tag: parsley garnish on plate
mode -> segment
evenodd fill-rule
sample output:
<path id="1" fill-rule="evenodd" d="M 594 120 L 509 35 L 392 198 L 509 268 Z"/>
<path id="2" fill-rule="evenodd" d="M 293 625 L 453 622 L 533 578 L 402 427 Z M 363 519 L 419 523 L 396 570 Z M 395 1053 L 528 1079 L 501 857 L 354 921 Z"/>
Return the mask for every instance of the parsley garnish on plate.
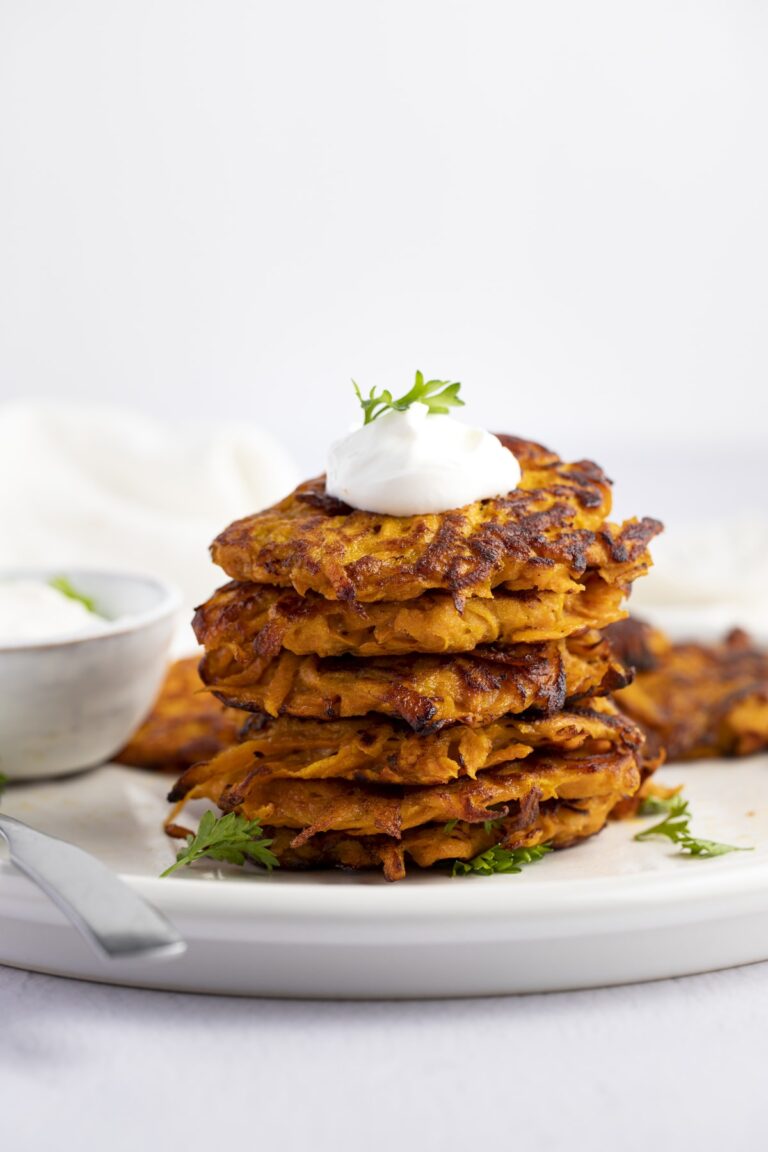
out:
<path id="1" fill-rule="evenodd" d="M 483 875 L 520 873 L 525 865 L 534 863 L 553 850 L 550 844 L 544 844 L 508 849 L 498 844 L 467 861 L 457 860 L 453 863 L 452 877 L 474 873 Z"/>
<path id="2" fill-rule="evenodd" d="M 691 834 L 689 826 L 691 818 L 688 803 L 679 793 L 668 799 L 652 797 L 644 801 L 639 810 L 640 817 L 665 813 L 665 818 L 657 824 L 636 834 L 634 838 L 638 841 L 644 841 L 658 837 L 668 838 L 672 843 L 678 844 L 681 852 L 694 857 L 709 858 L 737 851 L 751 851 L 752 847 L 740 847 L 696 837 Z"/>
<path id="3" fill-rule="evenodd" d="M 436 380 L 425 381 L 422 373 L 417 370 L 414 384 L 410 391 L 398 399 L 393 399 L 392 393 L 386 389 L 377 395 L 376 389 L 372 387 L 368 399 L 364 398 L 357 383 L 353 381 L 355 391 L 364 413 L 364 425 L 369 424 L 385 411 L 391 410 L 404 412 L 413 404 L 418 402 L 426 405 L 432 414 L 447 414 L 450 408 L 464 405 L 464 401 L 459 398 L 460 383 Z"/>
<path id="4" fill-rule="evenodd" d="M 94 599 L 83 594 L 77 591 L 66 577 L 62 576 L 58 576 L 49 580 L 49 586 L 53 588 L 69 599 L 79 602 L 88 612 L 98 615 Z"/>
<path id="5" fill-rule="evenodd" d="M 188 837 L 186 847 L 178 852 L 176 861 L 160 875 L 166 877 L 182 866 L 190 865 L 204 857 L 240 865 L 250 860 L 270 870 L 280 864 L 270 849 L 272 840 L 262 836 L 261 821 L 248 819 L 235 813 L 230 813 L 218 818 L 212 810 L 208 810 L 201 818 L 197 833 Z"/>

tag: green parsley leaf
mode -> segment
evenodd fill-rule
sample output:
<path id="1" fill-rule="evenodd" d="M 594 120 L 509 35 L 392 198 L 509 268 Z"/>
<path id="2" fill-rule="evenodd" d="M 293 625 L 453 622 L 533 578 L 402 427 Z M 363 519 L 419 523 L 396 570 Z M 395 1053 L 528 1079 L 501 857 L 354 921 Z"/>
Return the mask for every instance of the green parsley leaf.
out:
<path id="1" fill-rule="evenodd" d="M 58 591 L 66 597 L 80 603 L 90 612 L 98 615 L 94 599 L 78 592 L 67 578 L 63 576 L 53 577 L 49 582 L 49 586 Z"/>
<path id="2" fill-rule="evenodd" d="M 272 840 L 263 837 L 260 821 L 247 819 L 235 813 L 230 813 L 218 818 L 212 810 L 208 810 L 201 818 L 197 833 L 188 837 L 186 847 L 177 854 L 176 862 L 162 873 L 163 878 L 182 866 L 189 865 L 204 857 L 240 865 L 249 859 L 270 870 L 279 866 L 279 862 L 273 853 L 269 850 Z"/>
<path id="3" fill-rule="evenodd" d="M 0 772 L 0 797 L 1 799 L 9 780 L 8 782 L 8 777 L 4 774 Z"/>
<path id="4" fill-rule="evenodd" d="M 688 803 L 679 793 L 667 799 L 653 797 L 644 801 L 639 810 L 641 816 L 666 813 L 665 819 L 650 828 L 637 833 L 634 838 L 638 841 L 644 841 L 657 837 L 663 837 L 680 846 L 680 851 L 693 857 L 709 858 L 737 851 L 751 851 L 752 847 L 741 847 L 695 837 L 691 833 L 689 828 L 691 817 Z"/>
<path id="5" fill-rule="evenodd" d="M 753 847 L 741 847 L 690 836 L 686 836 L 681 842 L 681 851 L 695 857 L 714 857 L 740 851 L 752 851 Z"/>
<path id="6" fill-rule="evenodd" d="M 422 372 L 416 371 L 414 386 L 400 399 L 393 399 L 392 393 L 386 389 L 377 395 L 376 389 L 372 388 L 367 399 L 363 396 L 357 383 L 353 380 L 353 386 L 364 413 L 364 424 L 369 424 L 386 410 L 405 411 L 413 404 L 419 402 L 425 404 L 431 414 L 447 414 L 450 408 L 464 406 L 464 401 L 459 397 L 460 383 L 436 380 L 425 381 Z"/>
<path id="7" fill-rule="evenodd" d="M 458 823 L 458 819 L 452 819 L 445 824 L 443 829 L 444 833 L 448 834 L 452 833 Z"/>
<path id="8" fill-rule="evenodd" d="M 648 816 L 666 813 L 670 812 L 671 798 L 665 798 L 657 796 L 649 796 L 641 801 L 638 811 L 638 816 Z"/>
<path id="9" fill-rule="evenodd" d="M 466 875 L 470 873 L 477 873 L 482 875 L 519 873 L 523 870 L 523 866 L 536 862 L 553 850 L 551 845 L 547 844 L 507 849 L 498 844 L 467 861 L 456 860 L 453 865 L 452 876 Z"/>
<path id="10" fill-rule="evenodd" d="M 679 829 L 688 824 L 690 820 L 690 815 L 688 803 L 681 794 L 677 793 L 668 798 L 654 796 L 644 800 L 639 809 L 639 815 L 644 816 L 649 815 L 664 814 L 666 818 L 661 824 L 668 830 L 659 834 L 667 835 L 670 828 Z M 654 826 L 654 828 L 638 833 L 636 838 L 645 839 L 654 834 L 658 826 Z"/>

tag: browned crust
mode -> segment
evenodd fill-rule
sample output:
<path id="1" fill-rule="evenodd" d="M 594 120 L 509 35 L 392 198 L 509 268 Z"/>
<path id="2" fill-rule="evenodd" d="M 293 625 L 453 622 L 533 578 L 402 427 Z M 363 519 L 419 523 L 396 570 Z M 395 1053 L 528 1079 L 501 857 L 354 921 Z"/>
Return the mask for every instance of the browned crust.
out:
<path id="1" fill-rule="evenodd" d="M 630 616 L 619 623 L 620 627 L 606 629 L 606 635 L 610 637 L 611 644 L 618 657 L 636 673 L 643 673 L 660 667 L 668 656 L 672 648 L 672 642 L 661 630 L 657 629 L 635 616 Z"/>
<path id="2" fill-rule="evenodd" d="M 377 713 L 402 719 L 417 731 L 431 731 L 449 724 L 483 725 L 508 713 L 520 714 L 532 709 L 554 713 L 568 701 L 591 695 L 602 695 L 627 683 L 628 675 L 598 631 L 560 641 L 502 648 L 488 647 L 467 654 L 442 656 L 418 655 L 361 660 L 354 657 L 321 658 L 281 652 L 254 681 L 251 667 L 242 668 L 232 661 L 227 649 L 207 653 L 201 664 L 201 678 L 228 706 L 273 715 L 334 719 Z"/>
<path id="3" fill-rule="evenodd" d="M 505 496 L 439 514 L 401 518 L 354 510 L 326 498 L 324 478 L 308 481 L 274 507 L 233 523 L 212 543 L 212 557 L 233 579 L 292 587 L 302 595 L 310 590 L 332 600 L 368 602 L 410 600 L 431 589 L 441 589 L 456 597 L 490 596 L 494 587 L 511 580 L 516 588 L 566 588 L 587 569 L 643 551 L 661 526 L 654 520 L 633 522 L 620 530 L 604 525 L 610 509 L 610 485 L 598 466 L 590 462 L 564 463 L 554 454 L 531 442 L 501 436 L 522 464 L 521 486 Z"/>

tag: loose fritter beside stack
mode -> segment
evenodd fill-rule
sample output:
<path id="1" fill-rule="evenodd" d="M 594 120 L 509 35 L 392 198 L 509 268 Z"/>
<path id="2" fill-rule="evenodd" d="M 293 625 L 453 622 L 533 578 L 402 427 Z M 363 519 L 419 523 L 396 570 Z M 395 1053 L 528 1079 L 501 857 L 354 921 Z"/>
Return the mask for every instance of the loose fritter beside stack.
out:
<path id="1" fill-rule="evenodd" d="M 199 657 L 189 657 L 175 662 L 170 666 L 153 709 L 128 743 L 115 758 L 117 762 L 137 767 L 177 773 L 200 761 L 209 759 L 236 741 L 243 724 L 242 714 L 225 706 L 205 689 L 198 672 Z"/>
<path id="2" fill-rule="evenodd" d="M 514 492 L 444 513 L 401 518 L 355 510 L 327 496 L 323 478 L 304 484 L 275 507 L 230 525 L 212 545 L 213 557 L 232 580 L 196 612 L 195 631 L 205 650 L 200 676 L 218 699 L 248 720 L 239 742 L 185 771 L 172 792 L 174 802 L 203 798 L 262 823 L 283 868 L 340 864 L 355 868 L 382 867 L 388 879 L 402 878 L 408 860 L 423 868 L 439 861 L 466 860 L 492 846 L 566 846 L 600 830 L 612 809 L 638 791 L 644 757 L 642 733 L 606 697 L 629 679 L 599 630 L 625 616 L 621 600 L 649 566 L 648 543 L 662 526 L 650 519 L 610 525 L 610 484 L 596 464 L 567 464 L 539 445 L 507 436 L 500 438 L 521 463 L 522 481 Z"/>
<path id="3" fill-rule="evenodd" d="M 747 755 L 768 747 L 768 651 L 759 648 L 745 632 L 735 629 L 717 644 L 673 643 L 666 635 L 639 620 L 629 619 L 607 629 L 616 653 L 637 672 L 633 682 L 615 695 L 620 708 L 645 730 L 648 746 L 665 750 L 667 760 L 692 760 L 704 758 Z"/>

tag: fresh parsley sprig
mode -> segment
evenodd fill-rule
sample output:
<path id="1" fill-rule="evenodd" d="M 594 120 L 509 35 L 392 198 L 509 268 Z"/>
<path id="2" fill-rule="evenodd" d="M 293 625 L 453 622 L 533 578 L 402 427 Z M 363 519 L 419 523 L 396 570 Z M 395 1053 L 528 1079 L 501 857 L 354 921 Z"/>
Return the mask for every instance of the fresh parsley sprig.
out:
<path id="1" fill-rule="evenodd" d="M 77 591 L 66 577 L 62 576 L 58 576 L 49 580 L 49 586 L 58 591 L 67 598 L 78 602 L 90 612 L 98 615 L 94 599 L 83 594 Z"/>
<path id="2" fill-rule="evenodd" d="M 672 797 L 667 798 L 660 796 L 652 795 L 645 798 L 641 801 L 636 814 L 641 817 L 664 814 L 668 814 L 672 806 L 672 799 L 680 795 L 677 793 Z"/>
<path id="3" fill-rule="evenodd" d="M 678 793 L 669 798 L 651 797 L 644 801 L 639 810 L 639 815 L 644 816 L 665 813 L 665 818 L 657 824 L 636 834 L 634 838 L 638 841 L 644 841 L 658 837 L 666 838 L 679 846 L 681 852 L 694 857 L 709 858 L 737 851 L 751 851 L 751 847 L 740 847 L 696 837 L 691 834 L 689 825 L 691 818 L 688 802 Z"/>
<path id="4" fill-rule="evenodd" d="M 525 865 L 534 863 L 553 850 L 551 845 L 545 844 L 508 849 L 498 844 L 479 854 L 468 861 L 454 860 L 452 876 L 461 876 L 473 873 L 484 875 L 520 873 Z"/>
<path id="5" fill-rule="evenodd" d="M 405 411 L 413 404 L 418 402 L 426 405 L 431 414 L 447 414 L 450 408 L 464 406 L 464 401 L 459 397 L 460 383 L 437 380 L 425 381 L 422 372 L 416 371 L 414 386 L 400 399 L 394 399 L 391 392 L 385 389 L 379 395 L 373 387 L 367 399 L 362 394 L 356 382 L 352 381 L 355 391 L 364 413 L 364 424 L 369 424 L 386 410 Z"/>
<path id="6" fill-rule="evenodd" d="M 261 836 L 262 828 L 258 820 L 249 820 L 235 813 L 230 813 L 218 818 L 212 810 L 208 810 L 201 818 L 197 833 L 188 837 L 186 847 L 177 854 L 176 862 L 164 871 L 161 876 L 168 876 L 180 867 L 190 865 L 205 857 L 242 866 L 248 859 L 270 870 L 280 864 L 270 849 L 273 840 Z"/>

